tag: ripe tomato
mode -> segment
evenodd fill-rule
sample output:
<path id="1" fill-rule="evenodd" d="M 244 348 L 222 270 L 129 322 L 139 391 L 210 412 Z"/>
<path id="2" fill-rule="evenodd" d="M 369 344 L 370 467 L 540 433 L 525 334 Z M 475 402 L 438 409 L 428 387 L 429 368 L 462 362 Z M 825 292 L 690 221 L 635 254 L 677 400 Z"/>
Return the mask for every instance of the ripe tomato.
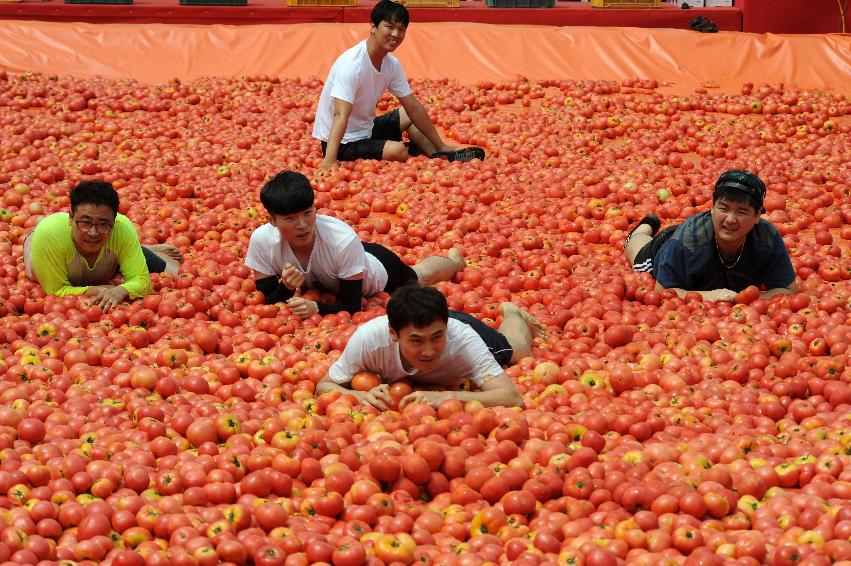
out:
<path id="1" fill-rule="evenodd" d="M 272 545 L 266 545 L 259 548 L 252 556 L 255 566 L 283 566 L 287 564 L 287 556 L 285 552 L 278 548 Z M 299 553 L 292 555 L 298 557 Z"/>
<path id="2" fill-rule="evenodd" d="M 364 563 L 366 556 L 366 549 L 362 543 L 355 539 L 350 537 L 343 537 L 338 544 L 337 548 L 332 552 L 331 561 L 334 566 L 358 566 Z"/>
<path id="3" fill-rule="evenodd" d="M 738 293 L 736 297 L 736 302 L 739 304 L 751 304 L 760 297 L 760 289 L 754 285 L 750 285 Z"/>
<path id="4" fill-rule="evenodd" d="M 413 388 L 409 380 L 401 380 L 393 382 L 390 386 L 390 394 L 393 399 L 396 406 L 402 398 L 413 392 Z"/>
<path id="5" fill-rule="evenodd" d="M 395 562 L 400 562 L 405 564 L 409 564 L 413 563 L 414 553 L 417 545 L 411 536 L 404 533 L 400 533 L 395 535 L 390 534 L 384 535 L 377 539 L 374 546 L 374 552 L 377 557 L 386 563 Z"/>
<path id="6" fill-rule="evenodd" d="M 420 455 L 415 453 L 403 456 L 401 460 L 402 470 L 405 476 L 416 484 L 424 484 L 430 479 L 432 468 L 426 460 Z"/>
<path id="7" fill-rule="evenodd" d="M 351 386 L 353 390 L 360 391 L 368 391 L 376 387 L 382 383 L 381 378 L 375 373 L 367 371 L 361 371 L 352 376 Z"/>
<path id="8" fill-rule="evenodd" d="M 389 483 L 398 479 L 402 471 L 402 467 L 398 459 L 392 457 L 384 454 L 379 454 L 369 461 L 369 470 L 371 475 L 380 482 Z"/>

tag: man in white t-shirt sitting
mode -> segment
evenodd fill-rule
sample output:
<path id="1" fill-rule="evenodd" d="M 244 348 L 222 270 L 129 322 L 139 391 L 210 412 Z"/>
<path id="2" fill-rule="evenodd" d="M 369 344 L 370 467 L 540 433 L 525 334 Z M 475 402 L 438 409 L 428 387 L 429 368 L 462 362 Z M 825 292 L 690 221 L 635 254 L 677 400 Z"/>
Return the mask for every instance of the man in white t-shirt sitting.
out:
<path id="1" fill-rule="evenodd" d="M 369 38 L 346 51 L 334 63 L 322 90 L 317 108 L 313 131 L 313 136 L 321 141 L 323 157 L 321 168 L 337 167 L 339 161 L 362 159 L 405 161 L 409 156 L 408 146 L 403 143 L 403 133 L 407 131 L 412 144 L 419 153 L 435 158 L 444 157 L 452 161 L 466 161 L 485 158 L 484 150 L 477 147 L 460 148 L 445 143 L 435 127 L 426 109 L 412 92 L 400 63 L 391 53 L 402 43 L 409 21 L 408 10 L 399 3 L 388 0 L 381 0 L 373 9 L 371 15 L 371 30 Z M 402 108 L 375 118 L 375 107 L 386 89 L 397 97 Z"/>
<path id="2" fill-rule="evenodd" d="M 253 270 L 257 289 L 263 293 L 267 304 L 286 301 L 292 313 L 304 319 L 315 313 L 323 315 L 344 311 L 352 313 L 362 310 L 361 299 L 383 291 L 391 293 L 400 286 L 412 282 L 427 286 L 449 279 L 466 265 L 459 249 L 450 249 L 447 257 L 435 256 L 427 257 L 411 268 L 392 251 L 378 244 L 362 242 L 352 228 L 343 221 L 329 216 L 315 214 L 313 187 L 305 176 L 299 172 L 285 171 L 277 174 L 261 188 L 260 199 L 269 216 L 269 223 L 257 228 L 251 235 L 245 262 L 246 266 Z M 338 296 L 335 304 L 322 303 L 295 296 L 301 288 L 326 290 Z"/>
<path id="3" fill-rule="evenodd" d="M 446 399 L 477 400 L 486 406 L 522 406 L 524 401 L 501 366 L 515 363 L 524 357 L 530 356 L 533 337 L 544 333 L 543 327 L 530 315 L 512 303 L 502 303 L 503 320 L 497 332 L 479 320 L 465 313 L 448 310 L 446 299 L 440 291 L 431 287 L 402 286 L 393 294 L 387 305 L 387 315 L 373 319 L 360 326 L 350 338 L 341 356 L 329 369 L 327 374 L 316 386 L 317 395 L 335 390 L 354 395 L 360 402 L 385 411 L 393 405 L 388 384 L 407 378 L 416 386 L 438 387 L 444 390 L 416 390 L 398 401 L 400 410 L 410 403 L 425 403 L 435 407 Z M 361 371 L 374 372 L 382 378 L 382 383 L 369 391 L 350 391 L 349 387 L 354 375 Z M 450 389 L 469 378 L 479 391 L 462 391 Z"/>

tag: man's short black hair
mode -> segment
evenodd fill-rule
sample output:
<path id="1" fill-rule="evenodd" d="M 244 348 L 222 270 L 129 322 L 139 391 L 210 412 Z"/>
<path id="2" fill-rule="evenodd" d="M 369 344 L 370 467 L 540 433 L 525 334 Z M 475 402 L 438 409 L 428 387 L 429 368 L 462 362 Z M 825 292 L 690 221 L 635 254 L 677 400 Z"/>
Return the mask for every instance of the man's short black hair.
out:
<path id="1" fill-rule="evenodd" d="M 437 321 L 446 323 L 448 319 L 448 305 L 445 297 L 438 289 L 431 287 L 421 287 L 415 284 L 408 284 L 397 289 L 393 294 L 388 302 L 386 309 L 390 328 L 394 330 L 397 334 L 407 327 L 423 328 Z"/>
<path id="2" fill-rule="evenodd" d="M 400 3 L 389 0 L 380 0 L 374 7 L 371 13 L 371 20 L 372 26 L 377 27 L 383 21 L 395 24 L 401 24 L 407 28 L 409 24 L 409 13 L 406 7 Z"/>
<path id="3" fill-rule="evenodd" d="M 94 205 L 103 205 L 108 207 L 113 211 L 113 216 L 117 215 L 119 207 L 119 198 L 117 192 L 111 183 L 99 180 L 85 180 L 78 183 L 70 192 L 70 204 L 72 216 L 79 206 L 87 204 Z"/>
<path id="4" fill-rule="evenodd" d="M 306 210 L 314 205 L 314 191 L 309 181 L 303 174 L 293 171 L 281 171 L 264 184 L 260 192 L 260 200 L 267 212 L 273 215 L 288 215 Z"/>
<path id="5" fill-rule="evenodd" d="M 746 203 L 752 206 L 756 214 L 764 212 L 763 203 L 766 192 L 766 187 L 762 180 L 755 174 L 744 170 L 733 169 L 723 173 L 716 182 L 713 194 L 713 206 L 717 200 L 739 203 Z"/>

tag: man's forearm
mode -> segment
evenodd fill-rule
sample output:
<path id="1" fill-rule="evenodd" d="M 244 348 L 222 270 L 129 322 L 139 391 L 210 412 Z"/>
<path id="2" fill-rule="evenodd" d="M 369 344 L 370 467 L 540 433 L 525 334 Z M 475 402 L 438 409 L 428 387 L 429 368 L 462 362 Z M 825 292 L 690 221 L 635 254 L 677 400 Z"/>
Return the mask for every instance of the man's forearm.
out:
<path id="1" fill-rule="evenodd" d="M 343 393 L 350 394 L 354 394 L 354 391 L 346 387 L 337 384 L 332 381 L 328 380 L 322 380 L 317 384 L 315 392 L 318 395 L 335 391 L 339 391 Z"/>
<path id="2" fill-rule="evenodd" d="M 339 149 L 347 127 L 347 118 L 341 115 L 335 114 L 326 144 L 325 160 L 330 161 L 337 161 Z"/>
<path id="3" fill-rule="evenodd" d="M 447 392 L 451 397 L 463 402 L 474 400 L 481 402 L 485 406 L 489 407 L 496 406 L 501 406 L 512 407 L 516 406 L 523 407 L 524 401 L 518 392 L 506 389 L 495 389 L 488 391 L 449 391 Z"/>
<path id="4" fill-rule="evenodd" d="M 664 287 L 657 282 L 655 290 L 660 291 L 670 290 L 675 292 L 679 298 L 684 298 L 689 293 L 698 293 L 704 300 L 711 301 L 727 300 L 735 303 L 735 294 L 731 290 L 732 296 L 721 296 L 720 290 L 698 291 L 699 290 L 691 291 L 680 288 L 672 287 L 668 288 Z"/>
<path id="5" fill-rule="evenodd" d="M 683 298 L 690 291 L 680 288 L 674 288 L 676 287 L 667 288 L 663 286 L 657 282 L 655 288 L 656 291 L 660 291 L 671 290 L 675 292 L 679 298 Z M 701 291 L 696 291 L 699 293 L 705 298 L 709 298 L 704 294 L 709 292 Z"/>
<path id="6" fill-rule="evenodd" d="M 760 299 L 767 299 L 777 295 L 792 294 L 797 292 L 796 288 L 782 287 L 768 290 L 760 293 Z"/>

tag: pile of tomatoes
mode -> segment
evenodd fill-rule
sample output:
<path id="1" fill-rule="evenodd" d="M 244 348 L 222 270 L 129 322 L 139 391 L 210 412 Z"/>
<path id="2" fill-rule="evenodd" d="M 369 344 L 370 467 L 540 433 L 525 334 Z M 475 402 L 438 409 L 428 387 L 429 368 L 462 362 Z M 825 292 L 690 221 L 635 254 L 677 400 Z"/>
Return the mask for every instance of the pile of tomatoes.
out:
<path id="1" fill-rule="evenodd" d="M 318 143 L 309 136 L 321 83 L 260 76 L 147 85 L 129 81 L 0 74 L 0 562 L 20 564 L 204 565 L 393 564 L 608 566 L 618 564 L 851 564 L 851 320 L 851 146 L 848 96 L 775 84 L 745 85 L 735 94 L 708 87 L 677 94 L 653 81 L 511 81 L 463 86 L 446 80 L 414 81 L 414 88 L 448 138 L 485 147 L 488 160 L 462 164 L 416 157 L 405 163 L 356 162 L 322 173 Z M 381 414 L 338 394 L 314 395 L 314 388 L 358 324 L 383 313 L 385 294 L 368 299 L 363 312 L 297 319 L 282 305 L 265 305 L 242 261 L 250 233 L 267 220 L 257 192 L 268 175 L 286 168 L 304 171 L 315 185 L 319 211 L 347 220 L 365 240 L 386 244 L 409 262 L 459 246 L 469 266 L 452 281 L 440 284 L 452 307 L 499 325 L 501 301 L 513 300 L 548 326 L 549 337 L 535 341 L 534 356 L 508 369 L 527 403 L 522 411 L 447 400 L 436 408 L 417 404 Z M 671 224 L 708 207 L 716 176 L 733 166 L 754 170 L 768 183 L 767 216 L 785 236 L 802 292 L 764 300 L 745 292 L 734 306 L 656 291 L 650 275 L 632 273 L 621 247 L 629 228 L 649 211 Z M 178 277 L 153 275 L 155 293 L 105 313 L 78 297 L 47 297 L 27 277 L 22 264 L 23 238 L 42 215 L 69 209 L 68 188 L 87 176 L 112 181 L 143 243 L 175 243 L 187 257 Z"/>

